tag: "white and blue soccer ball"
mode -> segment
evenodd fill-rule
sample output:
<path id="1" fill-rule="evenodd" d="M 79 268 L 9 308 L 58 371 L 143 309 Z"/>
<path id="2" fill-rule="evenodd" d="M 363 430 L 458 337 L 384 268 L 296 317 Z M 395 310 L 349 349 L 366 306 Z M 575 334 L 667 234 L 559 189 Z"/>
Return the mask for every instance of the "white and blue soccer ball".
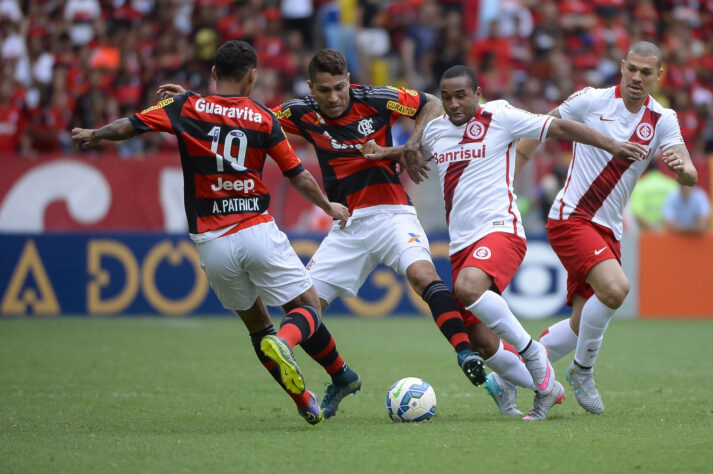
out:
<path id="1" fill-rule="evenodd" d="M 432 386 L 422 379 L 413 377 L 407 377 L 396 382 L 389 388 L 386 399 L 386 407 L 389 415 L 394 422 L 418 422 L 430 420 L 436 414 L 436 395 Z"/>

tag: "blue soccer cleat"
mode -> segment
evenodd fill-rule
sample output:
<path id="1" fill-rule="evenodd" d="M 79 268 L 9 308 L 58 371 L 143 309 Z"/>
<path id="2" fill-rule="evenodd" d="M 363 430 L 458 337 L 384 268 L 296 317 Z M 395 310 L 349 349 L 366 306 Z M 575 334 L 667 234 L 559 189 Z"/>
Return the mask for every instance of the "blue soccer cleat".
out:
<path id="1" fill-rule="evenodd" d="M 358 374 L 346 365 L 345 372 L 341 375 L 334 378 L 333 383 L 328 385 L 326 392 L 321 405 L 323 412 L 324 418 L 330 418 L 336 414 L 340 403 L 345 397 L 356 392 L 361 389 L 362 383 Z"/>

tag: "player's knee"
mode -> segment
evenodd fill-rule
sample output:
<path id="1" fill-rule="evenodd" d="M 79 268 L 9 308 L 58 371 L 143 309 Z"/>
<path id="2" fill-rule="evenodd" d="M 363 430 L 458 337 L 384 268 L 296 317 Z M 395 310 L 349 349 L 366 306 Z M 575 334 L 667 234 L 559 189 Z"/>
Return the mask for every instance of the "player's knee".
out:
<path id="1" fill-rule="evenodd" d="M 458 278 L 454 286 L 454 292 L 460 303 L 467 307 L 471 305 L 481 297 L 483 293 L 478 286 L 472 284 L 466 280 Z"/>
<path id="2" fill-rule="evenodd" d="M 620 307 L 624 302 L 630 290 L 630 286 L 628 281 L 625 280 L 621 281 L 613 281 L 601 288 L 597 296 L 602 303 L 611 308 L 616 309 Z"/>

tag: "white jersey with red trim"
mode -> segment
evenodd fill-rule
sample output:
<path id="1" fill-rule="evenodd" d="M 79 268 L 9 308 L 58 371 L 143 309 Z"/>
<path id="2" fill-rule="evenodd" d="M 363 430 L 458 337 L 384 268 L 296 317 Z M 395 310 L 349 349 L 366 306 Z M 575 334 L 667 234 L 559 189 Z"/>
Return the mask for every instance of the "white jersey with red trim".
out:
<path id="1" fill-rule="evenodd" d="M 451 255 L 493 232 L 508 232 L 525 238 L 521 217 L 517 208 L 512 183 L 514 175 L 516 140 L 523 137 L 544 140 L 553 117 L 533 114 L 517 108 L 502 99 L 481 106 L 474 117 L 464 125 L 456 126 L 445 115 L 429 122 L 423 134 L 422 143 L 425 157 L 431 156 L 437 165 L 443 192 L 450 237 L 450 251 Z"/>
<path id="2" fill-rule="evenodd" d="M 646 159 L 638 162 L 616 159 L 606 151 L 592 146 L 574 143 L 573 154 L 564 188 L 560 190 L 550 210 L 549 219 L 564 220 L 570 218 L 581 218 L 611 228 L 617 240 L 621 239 L 623 228 L 622 212 L 638 179 L 659 150 L 664 150 L 674 145 L 684 143 L 676 114 L 673 110 L 665 108 L 649 95 L 638 113 L 632 113 L 627 110 L 621 97 L 619 86 L 603 89 L 585 88 L 573 94 L 558 107 L 562 118 L 581 122 L 618 141 L 629 141 L 645 145 L 649 150 Z"/>

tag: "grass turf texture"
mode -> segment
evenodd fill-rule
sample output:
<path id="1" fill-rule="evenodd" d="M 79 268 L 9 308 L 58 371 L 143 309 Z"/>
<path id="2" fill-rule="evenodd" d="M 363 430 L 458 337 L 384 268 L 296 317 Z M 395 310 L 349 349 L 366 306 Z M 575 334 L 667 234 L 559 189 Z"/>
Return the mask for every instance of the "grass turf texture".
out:
<path id="1" fill-rule="evenodd" d="M 299 417 L 293 404 L 258 363 L 245 328 L 235 319 L 59 319 L 0 320 L 0 472 L 103 472 L 427 472 L 710 472 L 713 461 L 713 374 L 711 370 L 713 321 L 613 321 L 595 371 L 606 409 L 603 415 L 588 415 L 579 406 L 563 376 L 569 360 L 559 361 L 554 367 L 568 394 L 563 406 L 554 407 L 547 421 L 532 423 L 500 415 L 485 390 L 471 386 L 456 365 L 456 356 L 428 318 L 393 318 L 374 320 L 326 317 L 344 359 L 359 372 L 365 385 L 359 394 L 345 399 L 336 417 L 312 427 Z M 394 381 L 407 376 L 422 377 L 434 386 L 438 399 L 438 416 L 426 424 L 395 424 L 386 416 L 385 391 Z M 301 349 L 295 351 L 309 388 L 323 395 L 326 375 Z M 532 394 L 522 390 L 517 406 L 526 413 L 532 402 Z M 539 334 L 552 320 L 525 323 L 532 334 Z"/>

